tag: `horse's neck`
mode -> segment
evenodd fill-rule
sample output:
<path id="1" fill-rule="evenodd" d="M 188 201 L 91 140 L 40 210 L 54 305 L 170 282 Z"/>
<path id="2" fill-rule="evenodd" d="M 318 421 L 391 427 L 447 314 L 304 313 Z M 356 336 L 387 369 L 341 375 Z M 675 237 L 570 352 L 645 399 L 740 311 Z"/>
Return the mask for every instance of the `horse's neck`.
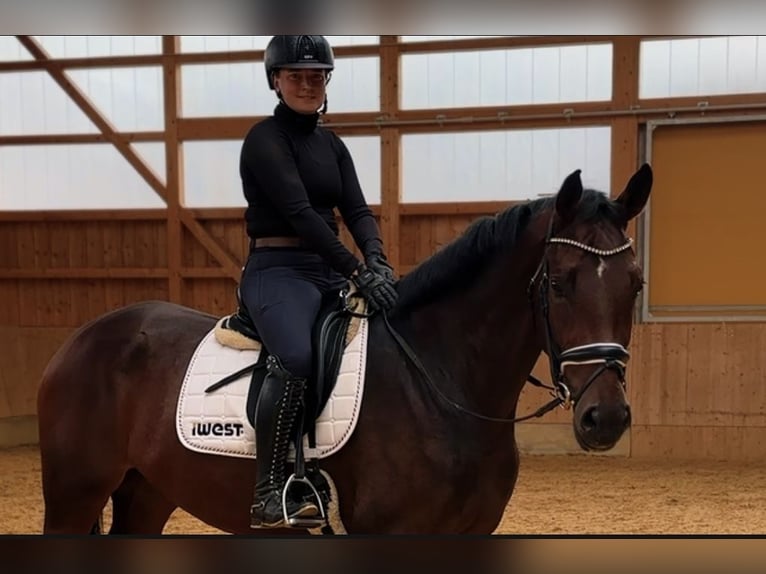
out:
<path id="1" fill-rule="evenodd" d="M 482 279 L 467 289 L 448 296 L 412 314 L 410 327 L 414 330 L 417 346 L 427 352 L 437 384 L 445 390 L 466 400 L 482 413 L 490 416 L 507 417 L 513 413 L 522 387 L 541 350 L 535 333 L 532 312 L 525 290 L 537 264 L 505 265 L 498 264 L 487 270 Z"/>

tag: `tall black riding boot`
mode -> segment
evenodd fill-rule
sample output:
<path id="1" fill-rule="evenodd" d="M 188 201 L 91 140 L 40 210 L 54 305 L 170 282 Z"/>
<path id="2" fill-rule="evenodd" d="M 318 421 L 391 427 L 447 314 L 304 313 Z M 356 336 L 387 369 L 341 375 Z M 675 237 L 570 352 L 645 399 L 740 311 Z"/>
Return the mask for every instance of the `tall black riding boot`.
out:
<path id="1" fill-rule="evenodd" d="M 306 380 L 294 377 L 283 368 L 276 357 L 270 356 L 267 360 L 267 373 L 257 402 L 255 414 L 257 471 L 254 502 L 251 508 L 251 528 L 261 528 L 286 527 L 282 502 L 282 494 L 285 484 L 286 461 L 293 429 L 297 417 Z M 314 502 L 292 499 L 288 496 L 286 503 L 287 518 L 305 518 L 319 515 L 319 508 Z"/>

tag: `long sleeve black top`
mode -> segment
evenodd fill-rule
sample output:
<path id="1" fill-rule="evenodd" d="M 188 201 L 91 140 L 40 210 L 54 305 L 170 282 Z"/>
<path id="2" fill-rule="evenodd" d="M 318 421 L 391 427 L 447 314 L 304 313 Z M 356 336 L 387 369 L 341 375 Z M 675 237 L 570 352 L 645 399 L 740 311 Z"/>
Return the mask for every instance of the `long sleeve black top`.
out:
<path id="1" fill-rule="evenodd" d="M 366 256 L 383 248 L 378 226 L 361 190 L 353 161 L 346 146 L 336 134 L 318 125 L 318 114 L 309 116 L 296 113 L 281 102 L 272 116 L 254 125 L 246 136 L 241 150 L 240 171 L 244 194 L 248 204 L 245 215 L 248 236 L 253 239 L 264 237 L 298 237 L 324 258 L 330 266 L 347 277 L 359 266 L 359 259 L 339 241 L 334 208 L 338 209 L 361 252 Z"/>

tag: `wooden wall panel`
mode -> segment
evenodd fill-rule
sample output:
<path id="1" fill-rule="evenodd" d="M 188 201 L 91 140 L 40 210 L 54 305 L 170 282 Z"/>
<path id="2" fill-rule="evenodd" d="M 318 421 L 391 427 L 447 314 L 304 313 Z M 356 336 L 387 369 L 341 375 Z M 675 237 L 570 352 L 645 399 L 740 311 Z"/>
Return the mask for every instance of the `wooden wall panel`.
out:
<path id="1" fill-rule="evenodd" d="M 143 268 L 160 268 L 167 265 L 165 225 L 162 221 L 137 221 L 107 222 L 102 221 L 88 222 L 74 221 L 70 222 L 52 221 L 5 223 L 0 224 L 0 234 L 3 239 L 3 248 L 0 254 L 0 270 L 19 269 L 29 270 L 38 269 L 77 269 L 114 267 Z"/>
<path id="2" fill-rule="evenodd" d="M 635 425 L 631 435 L 631 450 L 638 457 L 662 451 L 670 456 L 751 456 L 746 449 L 764 450 L 756 430 L 766 426 L 766 369 L 762 364 L 762 349 L 766 347 L 766 323 L 734 323 L 649 323 L 634 326 L 627 386 Z M 3 223 L 2 269 L 38 268 L 105 269 L 109 266 L 161 268 L 167 263 L 164 222 L 132 220 L 123 222 L 67 222 L 63 221 Z M 27 333 L 66 332 L 110 310 L 137 301 L 169 298 L 167 278 L 93 278 L 0 279 L 0 325 Z M 399 246 L 404 268 L 411 268 L 454 239 L 482 214 L 404 215 L 401 221 Z M 5 373 L 1 390 L 5 413 L 28 414 L 34 376 L 19 376 L 17 371 L 39 373 L 47 360 L 46 351 L 36 355 L 28 338 L 7 347 L 15 365 L 11 374 Z M 236 283 L 228 277 L 185 278 L 182 290 L 184 305 L 218 316 L 234 312 Z M 224 218 L 204 221 L 204 228 L 231 253 L 244 262 L 247 252 L 244 227 L 240 219 Z M 190 234 L 185 235 L 183 267 L 219 267 Z M 528 414 L 550 399 L 548 392 L 527 386 L 522 393 L 517 414 Z M 525 425 L 555 425 L 560 435 L 572 422 L 572 411 L 556 410 Z M 543 354 L 534 369 L 534 375 L 549 383 L 548 360 Z M 348 230 L 341 224 L 341 240 L 358 253 Z M 9 378 L 26 381 L 21 391 Z M 656 444 L 669 439 L 658 451 Z"/>
<path id="3" fill-rule="evenodd" d="M 409 215 L 401 218 L 400 255 L 401 266 L 404 271 L 408 271 L 429 257 L 464 232 L 470 224 L 482 215 L 470 214 L 468 215 Z"/>
<path id="4" fill-rule="evenodd" d="M 200 311 L 212 314 L 218 317 L 232 313 L 237 309 L 236 292 L 237 284 L 226 278 L 220 279 L 202 279 L 184 280 L 182 287 L 182 304 Z"/>
<path id="5" fill-rule="evenodd" d="M 0 326 L 0 347 L 4 350 L 0 355 L 0 418 L 24 416 L 36 414 L 36 393 L 42 373 L 49 360 L 74 329 L 68 328 L 45 327 L 41 328 L 27 328 Z"/>
<path id="6" fill-rule="evenodd" d="M 244 225 L 244 219 L 238 220 L 213 220 L 201 221 L 202 225 L 207 232 L 235 258 L 235 260 L 244 264 L 247 256 L 249 245 Z M 182 263 L 184 267 L 199 268 L 216 268 L 221 266 L 205 247 L 201 245 L 188 229 L 183 229 L 183 252 Z"/>
<path id="7" fill-rule="evenodd" d="M 18 282 L 14 280 L 0 280 L 0 326 L 5 325 L 18 325 L 20 321 L 19 296 L 19 289 Z"/>
<path id="8" fill-rule="evenodd" d="M 762 461 L 766 458 L 766 428 L 755 426 L 742 427 L 716 426 L 692 426 L 636 425 L 631 432 L 631 456 L 638 458 L 659 458 L 667 460 L 721 460 Z"/>
<path id="9" fill-rule="evenodd" d="M 66 279 L 45 279 L 41 280 L 17 280 L 18 320 L 14 323 L 8 322 L 4 324 L 25 327 L 76 327 L 104 313 L 125 305 L 149 299 L 167 300 L 167 282 L 160 280 L 126 279 L 72 280 Z M 0 284 L 13 284 L 3 280 Z"/>

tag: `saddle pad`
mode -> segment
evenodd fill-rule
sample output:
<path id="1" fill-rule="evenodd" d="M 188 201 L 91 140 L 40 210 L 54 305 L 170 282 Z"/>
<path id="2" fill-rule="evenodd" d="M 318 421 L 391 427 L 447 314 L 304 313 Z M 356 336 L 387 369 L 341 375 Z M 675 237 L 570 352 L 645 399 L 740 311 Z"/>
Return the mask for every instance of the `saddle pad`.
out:
<path id="1" fill-rule="evenodd" d="M 239 350 L 221 345 L 216 339 L 213 328 L 198 345 L 187 368 L 177 405 L 176 422 L 177 434 L 181 443 L 187 448 L 197 452 L 244 458 L 256 458 L 255 445 L 255 432 L 246 415 L 246 403 L 251 377 L 250 373 L 208 395 L 204 390 L 228 375 L 256 363 L 260 350 Z M 368 321 L 363 319 L 356 334 L 345 350 L 341 362 L 337 382 L 326 405 L 316 422 L 316 450 L 308 449 L 308 439 L 304 435 L 304 452 L 306 458 L 325 458 L 339 451 L 348 440 L 355 428 L 361 406 L 364 384 L 368 335 Z M 295 451 L 292 446 L 288 458 L 294 460 Z"/>

